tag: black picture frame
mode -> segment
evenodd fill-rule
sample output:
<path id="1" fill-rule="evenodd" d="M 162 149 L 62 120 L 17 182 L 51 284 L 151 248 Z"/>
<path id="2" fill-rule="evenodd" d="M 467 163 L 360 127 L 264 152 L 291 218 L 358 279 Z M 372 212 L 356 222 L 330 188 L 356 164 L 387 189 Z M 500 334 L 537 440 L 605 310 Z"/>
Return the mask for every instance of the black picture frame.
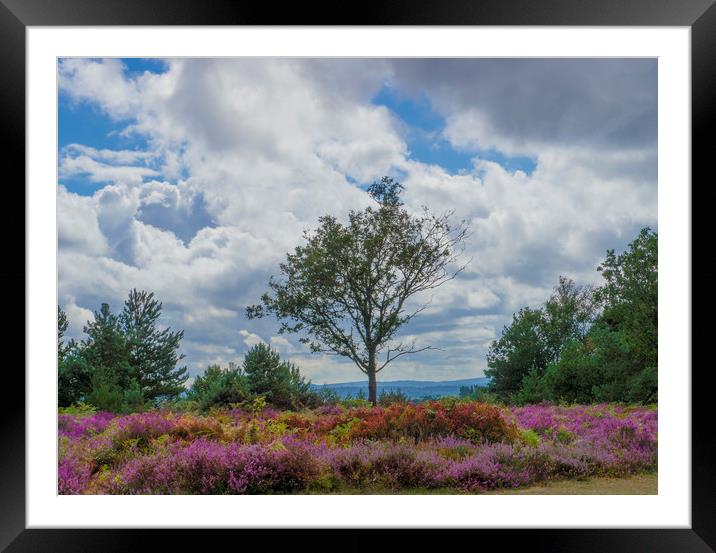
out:
<path id="1" fill-rule="evenodd" d="M 303 4 L 283 4 L 279 10 L 271 3 L 218 1 L 199 3 L 175 0 L 0 0 L 0 86 L 1 142 L 7 167 L 15 168 L 18 182 L 25 182 L 25 70 L 25 31 L 28 26 L 119 25 L 448 25 L 686 26 L 691 28 L 692 78 L 692 184 L 699 180 L 704 188 L 711 154 L 707 134 L 713 127 L 716 86 L 716 7 L 713 0 L 461 0 L 448 3 L 425 0 L 362 3 L 353 10 L 340 4 L 312 8 Z M 469 547 L 510 547 L 520 544 L 531 551 L 697 552 L 716 551 L 716 482 L 712 449 L 714 420 L 709 403 L 708 366 L 692 372 L 692 504 L 690 529 L 571 529 L 463 530 Z M 160 542 L 162 550 L 185 549 L 197 542 L 205 545 L 215 539 L 236 540 L 234 530 L 136 530 L 26 529 L 25 519 L 25 405 L 24 392 L 4 395 L 0 458 L 0 549 L 9 552 L 32 551 L 126 551 L 153 548 Z M 298 545 L 305 540 L 313 549 L 325 547 L 359 550 L 383 542 L 385 530 L 338 530 L 336 538 L 308 536 L 309 530 L 285 530 L 280 535 Z M 24 245 L 16 236 L 22 210 L 16 209 L 2 220 L 12 241 L 4 251 L 16 254 L 17 261 L 3 263 L 0 278 L 6 295 L 18 297 L 8 290 L 25 289 Z M 445 545 L 445 538 L 437 531 L 412 530 L 400 536 L 404 546 L 410 542 Z M 12 390 L 25 390 L 25 381 L 17 362 L 5 367 L 4 376 Z M 241 539 L 276 540 L 276 530 L 243 530 Z M 33 332 L 18 323 L 10 333 Z M 24 203 L 23 187 L 14 186 L 19 202 Z M 713 282 L 713 273 L 705 272 L 705 276 Z M 706 331 L 693 329 L 695 336 Z M 344 536 L 347 531 L 360 536 Z"/>

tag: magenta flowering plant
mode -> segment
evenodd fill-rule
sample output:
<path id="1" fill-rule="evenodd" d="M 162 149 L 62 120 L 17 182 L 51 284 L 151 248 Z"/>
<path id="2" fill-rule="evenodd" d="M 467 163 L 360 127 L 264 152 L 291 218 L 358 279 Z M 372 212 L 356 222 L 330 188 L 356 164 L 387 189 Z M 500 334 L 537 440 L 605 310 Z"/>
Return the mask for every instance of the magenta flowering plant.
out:
<path id="1" fill-rule="evenodd" d="M 99 412 L 84 416 L 61 414 L 58 417 L 58 428 L 60 436 L 66 436 L 70 438 L 78 438 L 84 436 L 89 436 L 103 431 L 115 416 L 113 413 L 105 412 Z"/>
<path id="2" fill-rule="evenodd" d="M 385 409 L 318 409 L 313 411 L 229 410 L 202 415 L 153 411 L 123 416 L 100 413 L 89 415 L 62 415 L 59 426 L 60 442 L 57 491 L 62 494 L 100 493 L 115 494 L 257 494 L 327 492 L 353 493 L 363 490 L 398 492 L 420 489 L 445 488 L 457 493 L 473 493 L 491 489 L 520 487 L 546 480 L 605 475 L 620 476 L 657 469 L 657 410 L 650 408 L 607 405 L 565 406 L 541 404 L 507 409 L 502 416 L 530 439 L 513 439 L 511 432 L 503 441 L 484 442 L 471 439 L 468 426 L 474 412 L 470 406 L 446 412 L 443 432 L 417 440 L 410 433 L 378 433 L 379 437 L 362 437 L 351 430 L 366 421 L 362 429 L 383 424 Z M 464 415 L 454 434 L 450 432 L 450 416 Z M 434 426 L 430 411 L 416 412 Z M 408 421 L 417 426 L 423 419 L 415 418 Z M 396 420 L 402 424 L 402 411 Z"/>

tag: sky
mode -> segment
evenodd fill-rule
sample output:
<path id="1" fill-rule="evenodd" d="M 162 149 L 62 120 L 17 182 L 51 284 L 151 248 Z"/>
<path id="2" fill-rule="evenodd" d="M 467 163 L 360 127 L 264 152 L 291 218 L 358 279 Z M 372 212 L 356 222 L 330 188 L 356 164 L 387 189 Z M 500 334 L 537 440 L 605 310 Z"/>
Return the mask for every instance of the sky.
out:
<path id="1" fill-rule="evenodd" d="M 655 59 L 381 59 L 339 58 L 101 59 L 67 58 L 58 60 L 58 301 L 70 320 L 69 337 L 83 338 L 82 328 L 104 301 L 117 313 L 132 287 L 152 291 L 163 304 L 162 324 L 185 333 L 180 347 L 191 375 L 199 374 L 210 364 L 239 363 L 250 346 L 265 341 L 294 362 L 314 384 L 360 380 L 364 377 L 350 360 L 310 352 L 294 335 L 279 335 L 276 319 L 246 320 L 245 306 L 257 303 L 279 265 L 325 213 L 346 221 L 348 212 L 372 204 L 364 188 L 386 174 L 403 183 L 405 208 L 417 214 L 424 206 L 437 215 L 453 210 L 454 221 L 465 220 L 470 228 L 463 259 L 468 264 L 458 277 L 417 300 L 429 306 L 398 334 L 402 341 L 437 348 L 396 360 L 378 375 L 384 379 L 449 380 L 483 376 L 488 348 L 519 308 L 543 303 L 563 274 L 582 284 L 600 284 L 596 268 L 608 249 L 622 251 L 644 226 L 657 230 L 657 63 Z"/>

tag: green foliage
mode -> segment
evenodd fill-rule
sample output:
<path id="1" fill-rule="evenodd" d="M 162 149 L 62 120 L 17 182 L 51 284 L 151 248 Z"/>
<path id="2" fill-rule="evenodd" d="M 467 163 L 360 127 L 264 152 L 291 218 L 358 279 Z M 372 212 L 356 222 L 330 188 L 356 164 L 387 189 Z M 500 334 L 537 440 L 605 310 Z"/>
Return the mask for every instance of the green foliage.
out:
<path id="1" fill-rule="evenodd" d="M 539 309 L 533 309 L 526 307 L 514 315 L 511 324 L 504 327 L 501 337 L 492 343 L 487 354 L 487 363 L 488 367 L 485 371 L 485 375 L 491 378 L 489 389 L 501 396 L 507 396 L 518 391 L 525 376 L 532 370 L 542 373 L 550 361 L 550 353 L 542 331 L 545 321 L 543 312 Z"/>
<path id="2" fill-rule="evenodd" d="M 96 408 L 93 405 L 82 402 L 80 402 L 64 407 L 60 407 L 57 412 L 61 415 L 65 415 L 82 416 L 94 414 L 96 412 Z"/>
<path id="3" fill-rule="evenodd" d="M 322 387 L 317 391 L 318 400 L 320 405 L 337 405 L 341 402 L 341 398 L 339 394 L 334 390 L 330 388 L 326 387 Z"/>
<path id="4" fill-rule="evenodd" d="M 486 386 L 473 385 L 475 386 L 461 386 L 459 392 L 460 399 L 489 403 L 500 403 L 500 398 Z"/>
<path id="5" fill-rule="evenodd" d="M 492 344 L 488 352 L 488 368 L 484 373 L 492 378 L 490 389 L 502 398 L 518 404 L 531 403 L 547 400 L 571 403 L 610 402 L 654 402 L 657 398 L 657 350 L 658 322 L 657 235 L 646 227 L 620 256 L 608 249 L 606 259 L 598 268 L 606 283 L 597 289 L 576 286 L 571 280 L 562 277 L 550 299 L 539 309 L 524 308 L 514 315 L 512 323 L 505 328 L 501 337 Z"/>
<path id="6" fill-rule="evenodd" d="M 87 323 L 83 329 L 87 337 L 81 344 L 81 354 L 92 368 L 92 374 L 102 373 L 94 379 L 108 380 L 110 374 L 112 383 L 124 390 L 136 375 L 131 365 L 127 340 L 120 326 L 118 317 L 111 313 L 108 303 L 103 303 L 99 312 L 94 312 L 94 320 Z"/>
<path id="7" fill-rule="evenodd" d="M 542 392 L 538 382 L 550 364 L 558 361 L 566 345 L 572 341 L 583 339 L 595 318 L 597 309 L 593 288 L 586 286 L 577 286 L 572 280 L 561 276 L 552 294 L 543 307 L 536 309 L 524 308 L 514 315 L 512 323 L 504 328 L 502 336 L 491 345 L 487 355 L 488 368 L 484 373 L 491 378 L 490 389 L 502 398 L 514 396 L 518 402 L 536 400 Z M 515 395 L 527 384 L 527 388 L 520 397 Z"/>
<path id="8" fill-rule="evenodd" d="M 517 405 L 522 405 L 532 403 L 537 403 L 542 401 L 551 399 L 553 393 L 545 383 L 546 374 L 538 370 L 532 369 L 524 377 L 520 389 L 510 397 L 510 403 Z"/>
<path id="9" fill-rule="evenodd" d="M 340 403 L 341 406 L 347 408 L 368 408 L 372 406 L 372 403 L 366 399 L 365 393 L 363 393 L 361 397 L 351 398 L 347 398 L 343 399 Z"/>
<path id="10" fill-rule="evenodd" d="M 78 352 L 74 352 L 59 360 L 58 365 L 58 405 L 61 407 L 67 407 L 71 405 L 82 401 L 91 390 L 91 378 L 93 369 L 86 357 Z"/>
<path id="11" fill-rule="evenodd" d="M 530 429 L 520 431 L 520 440 L 526 445 L 532 447 L 537 447 L 540 443 L 541 440 L 539 436 L 535 431 Z"/>
<path id="12" fill-rule="evenodd" d="M 63 340 L 68 324 L 65 312 L 58 306 L 58 402 L 61 407 L 82 401 L 90 403 L 101 409 L 116 412 L 139 411 L 161 399 L 176 398 L 184 389 L 183 385 L 187 377 L 185 367 L 175 368 L 177 363 L 183 356 L 176 352 L 184 332 L 173 332 L 168 328 L 160 330 L 156 326 L 163 305 L 154 298 L 154 294 L 132 290 L 119 316 L 112 313 L 107 303 L 102 304 L 100 310 L 94 313 L 94 318 L 84 326 L 85 339 L 79 344 L 71 340 L 66 345 Z"/>
<path id="13" fill-rule="evenodd" d="M 399 196 L 404 189 L 403 185 L 389 177 L 381 177 L 381 180 L 373 183 L 368 187 L 367 191 L 371 197 L 383 206 L 400 205 L 401 203 Z"/>
<path id="14" fill-rule="evenodd" d="M 149 400 L 166 397 L 177 397 L 184 389 L 184 385 L 188 377 L 186 367 L 177 367 L 178 362 L 185 356 L 178 353 L 179 343 L 183 336 L 183 331 L 174 332 L 169 328 L 160 329 L 156 326 L 162 310 L 162 303 L 154 298 L 154 293 L 133 289 L 126 300 L 118 321 L 126 342 L 129 363 L 132 368 L 132 376 L 138 379 L 145 397 Z"/>
<path id="15" fill-rule="evenodd" d="M 544 337 L 550 361 L 559 360 L 562 351 L 568 343 L 584 339 L 596 317 L 598 307 L 595 298 L 595 289 L 591 286 L 578 286 L 570 279 L 560 275 L 558 284 L 542 309 L 544 319 L 542 323 L 541 332 Z"/>
<path id="16" fill-rule="evenodd" d="M 110 371 L 96 371 L 92 373 L 90 390 L 86 397 L 86 402 L 98 410 L 124 414 L 144 411 L 148 407 L 139 384 L 136 380 L 132 380 L 124 389 Z"/>
<path id="17" fill-rule="evenodd" d="M 144 395 L 141 386 L 137 380 L 132 380 L 127 388 L 123 392 L 123 400 L 121 408 L 122 412 L 127 413 L 140 412 L 146 409 L 147 405 L 146 404 Z"/>
<path id="18" fill-rule="evenodd" d="M 281 278 L 268 281 L 271 292 L 262 296 L 260 305 L 249 306 L 246 312 L 249 319 L 273 314 L 281 323 L 279 333 L 294 332 L 303 334 L 301 340 L 315 352 L 330 352 L 350 359 L 368 376 L 370 400 L 376 404 L 376 374 L 399 356 L 424 351 L 428 347 L 416 348 L 414 344 L 402 344 L 394 340 L 398 331 L 426 306 L 408 309 L 414 304 L 406 300 L 415 294 L 433 289 L 453 278 L 458 271 L 450 271 L 467 230 L 463 223 L 455 229 L 449 220 L 449 214 L 439 217 L 428 214 L 416 217 L 403 207 L 398 196 L 403 186 L 387 177 L 369 187 L 369 193 L 379 206 L 360 211 L 350 210 L 345 226 L 335 216 L 320 217 L 318 229 L 304 233 L 306 244 L 297 247 L 280 266 Z"/>
<path id="19" fill-rule="evenodd" d="M 258 396 L 253 399 L 251 406 L 251 410 L 254 416 L 258 416 L 266 406 L 266 398 L 263 396 Z"/>
<path id="20" fill-rule="evenodd" d="M 123 411 L 122 407 L 124 398 L 123 391 L 114 378 L 106 372 L 102 372 L 98 371 L 93 374 L 91 380 L 91 389 L 86 398 L 87 403 L 93 405 L 97 410 L 118 413 Z"/>
<path id="21" fill-rule="evenodd" d="M 200 410 L 200 406 L 197 401 L 189 399 L 172 399 L 170 400 L 166 400 L 159 404 L 159 409 L 179 413 L 198 413 Z"/>
<path id="22" fill-rule="evenodd" d="M 378 405 L 385 407 L 396 403 L 401 404 L 407 403 L 409 399 L 403 392 L 398 389 L 390 391 L 382 390 L 378 398 Z"/>
<path id="23" fill-rule="evenodd" d="M 560 427 L 557 431 L 555 435 L 555 439 L 560 443 L 567 445 L 573 443 L 576 439 L 576 435 L 568 430 L 562 427 Z"/>
<path id="24" fill-rule="evenodd" d="M 281 360 L 279 353 L 263 343 L 259 343 L 251 348 L 244 357 L 243 370 L 250 394 L 264 396 L 267 402 L 277 407 L 284 408 L 297 408 L 311 404 L 318 405 L 318 396 L 310 390 L 310 382 L 305 380 L 301 375 L 297 366 L 290 362 Z"/>
<path id="25" fill-rule="evenodd" d="M 638 367 L 638 374 L 634 374 L 627 393 L 632 399 L 647 403 L 656 399 L 657 391 L 658 343 L 658 235 L 646 227 L 629 246 L 627 251 L 620 255 L 615 255 L 614 250 L 609 250 L 605 260 L 598 268 L 606 282 L 597 292 L 597 299 L 604 304 L 602 319 L 612 330 L 621 334 L 633 367 Z"/>
<path id="26" fill-rule="evenodd" d="M 628 365 L 629 361 L 626 349 L 618 333 L 612 332 L 602 324 L 596 324 L 582 342 L 572 342 L 565 348 L 559 361 L 549 367 L 545 375 L 544 384 L 549 391 L 546 398 L 571 403 L 589 403 L 595 401 L 624 401 L 624 389 L 628 384 L 625 379 L 629 372 Z"/>
<path id="27" fill-rule="evenodd" d="M 197 403 L 201 411 L 217 406 L 227 406 L 233 403 L 240 403 L 249 399 L 251 394 L 247 377 L 243 373 L 242 369 L 231 363 L 228 369 L 223 369 L 217 365 L 209 366 L 202 375 L 196 377 L 187 395 L 188 399 Z"/>
<path id="28" fill-rule="evenodd" d="M 347 444 L 350 442 L 351 434 L 353 427 L 361 422 L 360 418 L 354 417 L 344 423 L 338 424 L 327 434 L 333 443 L 343 444 Z M 366 402 L 369 406 L 370 402 Z"/>

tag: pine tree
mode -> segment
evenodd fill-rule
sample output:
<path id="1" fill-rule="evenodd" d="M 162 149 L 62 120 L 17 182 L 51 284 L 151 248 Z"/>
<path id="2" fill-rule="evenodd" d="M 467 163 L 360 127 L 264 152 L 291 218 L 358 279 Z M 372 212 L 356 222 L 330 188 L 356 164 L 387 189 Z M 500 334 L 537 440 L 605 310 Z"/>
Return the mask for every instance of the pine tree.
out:
<path id="1" fill-rule="evenodd" d="M 88 337 L 82 341 L 82 355 L 92 367 L 93 379 L 100 379 L 106 382 L 110 382 L 124 390 L 136 376 L 130 363 L 128 344 L 119 323 L 117 315 L 111 313 L 108 303 L 103 303 L 99 312 L 94 312 L 94 320 L 85 325 L 84 331 Z"/>
<path id="2" fill-rule="evenodd" d="M 252 394 L 265 396 L 268 402 L 277 407 L 294 408 L 307 401 L 310 395 L 310 385 L 300 373 L 298 367 L 290 362 L 280 360 L 280 354 L 262 342 L 251 348 L 244 357 L 243 370 Z"/>
<path id="3" fill-rule="evenodd" d="M 154 298 L 154 293 L 133 289 L 125 302 L 123 310 L 119 317 L 119 325 L 126 341 L 129 363 L 132 368 L 132 374 L 138 381 L 145 399 L 152 400 L 162 397 L 170 398 L 178 395 L 185 389 L 184 384 L 188 378 L 186 366 L 177 367 L 178 362 L 185 357 L 178 352 L 180 341 L 183 337 L 183 331 L 174 332 L 169 328 L 161 329 L 157 328 L 157 322 L 161 314 L 162 303 Z"/>

